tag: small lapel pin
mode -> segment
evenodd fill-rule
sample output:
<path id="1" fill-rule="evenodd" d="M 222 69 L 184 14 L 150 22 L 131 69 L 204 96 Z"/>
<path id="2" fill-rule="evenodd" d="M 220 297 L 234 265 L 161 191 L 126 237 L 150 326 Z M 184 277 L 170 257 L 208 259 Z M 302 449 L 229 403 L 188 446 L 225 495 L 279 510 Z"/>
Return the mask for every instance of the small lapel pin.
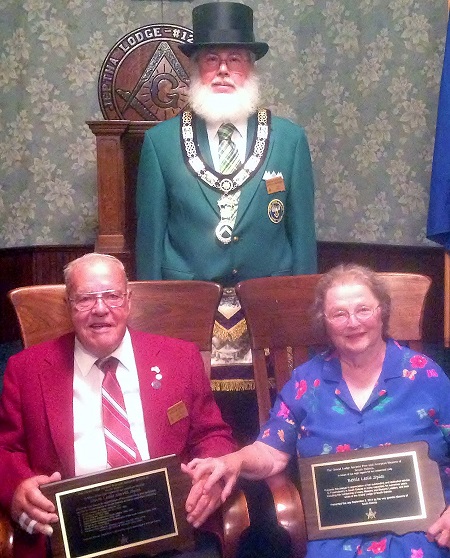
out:
<path id="1" fill-rule="evenodd" d="M 153 366 L 152 368 L 151 366 L 151 371 L 155 373 L 155 380 L 153 380 L 151 384 L 154 389 L 160 389 L 161 385 L 162 375 L 160 372 L 160 368 L 157 366 Z"/>

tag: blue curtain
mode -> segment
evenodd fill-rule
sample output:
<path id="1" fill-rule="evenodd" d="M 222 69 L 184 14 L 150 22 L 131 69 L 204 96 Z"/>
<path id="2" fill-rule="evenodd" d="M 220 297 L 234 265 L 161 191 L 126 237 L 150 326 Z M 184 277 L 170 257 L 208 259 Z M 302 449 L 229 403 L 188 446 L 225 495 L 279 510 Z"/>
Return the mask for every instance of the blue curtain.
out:
<path id="1" fill-rule="evenodd" d="M 429 239 L 441 244 L 450 251 L 450 31 L 450 20 L 449 20 L 446 43 L 439 100 L 433 161 L 427 227 L 427 235 Z"/>

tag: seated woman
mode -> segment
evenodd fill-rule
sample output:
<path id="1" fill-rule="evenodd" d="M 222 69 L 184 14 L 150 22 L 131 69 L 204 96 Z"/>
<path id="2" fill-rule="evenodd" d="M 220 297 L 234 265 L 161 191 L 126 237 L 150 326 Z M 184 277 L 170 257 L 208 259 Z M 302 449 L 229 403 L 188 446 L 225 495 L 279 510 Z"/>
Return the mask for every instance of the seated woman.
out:
<path id="1" fill-rule="evenodd" d="M 279 394 L 267 423 L 262 427 L 258 440 L 234 453 L 215 459 L 193 459 L 184 469 L 198 486 L 198 490 L 187 503 L 188 518 L 195 525 L 201 523 L 209 512 L 201 497 L 218 482 L 223 483 L 222 500 L 227 498 L 240 475 L 250 479 L 262 479 L 283 470 L 293 455 L 307 457 L 377 446 L 425 440 L 429 445 L 429 456 L 439 465 L 446 502 L 450 504 L 450 381 L 440 367 L 427 357 L 402 346 L 388 336 L 390 298 L 387 289 L 373 271 L 351 264 L 337 266 L 323 276 L 317 288 L 314 315 L 319 326 L 325 328 L 331 348 L 295 369 L 290 379 Z M 392 534 L 354 536 L 350 538 L 309 541 L 307 558 L 346 558 L 357 557 L 426 558 L 450 556 L 450 509 L 446 509 L 438 520 L 424 532 L 411 532 L 401 536 Z"/>

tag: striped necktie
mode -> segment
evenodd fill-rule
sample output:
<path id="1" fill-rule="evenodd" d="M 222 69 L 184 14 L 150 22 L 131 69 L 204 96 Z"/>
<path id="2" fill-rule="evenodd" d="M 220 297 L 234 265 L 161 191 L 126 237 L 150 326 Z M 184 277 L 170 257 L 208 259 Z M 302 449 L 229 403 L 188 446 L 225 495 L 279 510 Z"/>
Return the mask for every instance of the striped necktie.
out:
<path id="1" fill-rule="evenodd" d="M 218 154 L 219 160 L 219 169 L 222 174 L 230 174 L 234 172 L 240 164 L 239 153 L 235 143 L 232 141 L 231 136 L 236 129 L 234 125 L 230 123 L 226 123 L 221 125 L 218 130 L 219 144 Z"/>
<path id="2" fill-rule="evenodd" d="M 126 411 L 122 390 L 116 378 L 116 372 L 119 361 L 114 357 L 110 357 L 105 359 L 99 359 L 96 363 L 97 367 L 104 373 L 104 378 L 102 384 L 102 412 L 105 440 L 107 451 L 107 461 L 111 468 L 141 461 L 141 457 L 138 449 L 133 439 Z"/>

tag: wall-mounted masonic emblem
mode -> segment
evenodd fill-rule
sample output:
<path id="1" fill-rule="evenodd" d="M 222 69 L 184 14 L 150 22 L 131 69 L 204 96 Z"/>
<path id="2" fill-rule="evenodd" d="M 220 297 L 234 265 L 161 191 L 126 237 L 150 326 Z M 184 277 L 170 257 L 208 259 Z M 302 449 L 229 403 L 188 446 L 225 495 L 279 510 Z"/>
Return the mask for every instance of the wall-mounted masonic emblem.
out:
<path id="1" fill-rule="evenodd" d="M 100 106 L 104 119 L 142 121 L 164 121 L 178 114 L 187 105 L 187 93 L 189 78 L 187 71 L 188 59 L 178 48 L 180 43 L 192 42 L 193 35 L 190 29 L 170 24 L 152 24 L 135 30 L 122 37 L 110 51 L 104 61 L 99 75 L 98 92 Z"/>

